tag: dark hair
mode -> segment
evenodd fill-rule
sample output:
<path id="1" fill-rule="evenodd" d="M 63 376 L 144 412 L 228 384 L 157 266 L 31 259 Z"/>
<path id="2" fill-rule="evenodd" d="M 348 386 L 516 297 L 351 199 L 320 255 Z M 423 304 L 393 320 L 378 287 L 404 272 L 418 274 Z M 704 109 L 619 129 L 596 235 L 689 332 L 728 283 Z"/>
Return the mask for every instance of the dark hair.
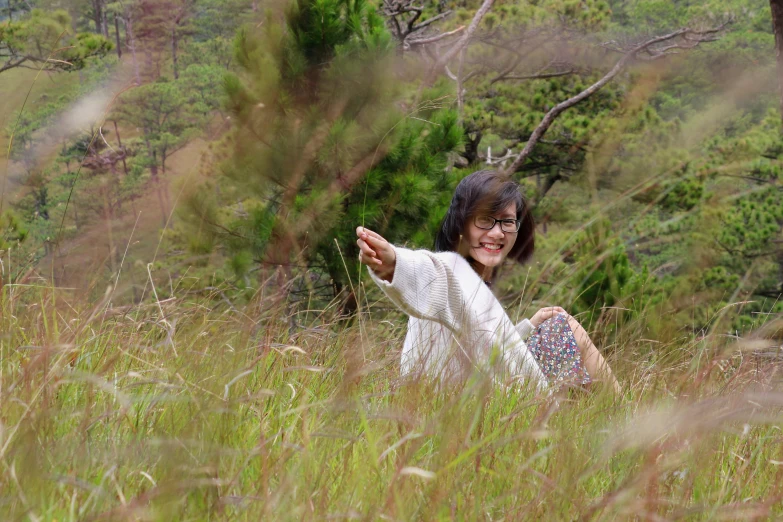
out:
<path id="1" fill-rule="evenodd" d="M 530 211 L 521 193 L 519 184 L 505 175 L 493 170 L 480 170 L 465 177 L 457 186 L 450 205 L 435 239 L 434 251 L 458 251 L 459 243 L 467 220 L 483 212 L 493 215 L 498 213 L 512 203 L 516 204 L 516 219 L 521 222 L 516 242 L 507 256 L 521 264 L 529 260 L 534 251 L 535 224 Z"/>

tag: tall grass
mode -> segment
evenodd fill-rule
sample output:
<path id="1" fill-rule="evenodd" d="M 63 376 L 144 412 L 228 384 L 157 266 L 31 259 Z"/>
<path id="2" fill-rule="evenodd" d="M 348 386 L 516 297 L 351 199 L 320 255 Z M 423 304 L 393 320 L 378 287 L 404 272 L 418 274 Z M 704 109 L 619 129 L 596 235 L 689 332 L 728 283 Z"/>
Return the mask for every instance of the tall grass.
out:
<path id="1" fill-rule="evenodd" d="M 260 294 L 246 307 L 233 306 L 218 289 L 212 296 L 175 290 L 150 294 L 142 305 L 112 306 L 112 290 L 98 304 L 85 304 L 46 282 L 28 279 L 0 287 L 0 520 L 306 520 L 319 519 L 404 520 L 746 519 L 783 517 L 783 398 L 778 371 L 780 352 L 774 320 L 753 338 L 731 339 L 712 332 L 662 341 L 650 339 L 646 325 L 661 313 L 651 310 L 613 328 L 611 338 L 594 337 L 601 348 L 611 348 L 610 362 L 625 391 L 618 397 L 599 386 L 590 393 L 572 391 L 554 397 L 523 388 L 501 388 L 479 377 L 458 388 L 399 378 L 398 359 L 405 325 L 403 318 L 364 311 L 352 321 L 334 314 L 335 307 L 301 313 L 274 296 Z M 652 179 L 633 187 L 620 201 L 643 189 Z"/>
<path id="2" fill-rule="evenodd" d="M 291 519 L 446 520 L 597 519 L 635 517 L 642 519 L 761 519 L 783 515 L 783 394 L 775 388 L 774 362 L 751 355 L 770 343 L 759 340 L 731 341 L 713 335 L 649 350 L 635 325 L 624 326 L 625 350 L 616 350 L 611 362 L 624 387 L 622 397 L 597 387 L 594 393 L 572 392 L 553 398 L 524 389 L 505 389 L 478 378 L 459 388 L 399 378 L 398 361 L 404 322 L 391 323 L 368 313 L 352 322 L 324 312 L 300 326 L 280 302 L 261 294 L 245 309 L 227 306 L 221 296 L 176 295 L 164 301 L 121 308 L 112 307 L 108 298 L 93 307 L 79 307 L 67 295 L 44 285 L 3 287 L 1 353 L 0 510 L 6 520 L 287 520 Z"/>

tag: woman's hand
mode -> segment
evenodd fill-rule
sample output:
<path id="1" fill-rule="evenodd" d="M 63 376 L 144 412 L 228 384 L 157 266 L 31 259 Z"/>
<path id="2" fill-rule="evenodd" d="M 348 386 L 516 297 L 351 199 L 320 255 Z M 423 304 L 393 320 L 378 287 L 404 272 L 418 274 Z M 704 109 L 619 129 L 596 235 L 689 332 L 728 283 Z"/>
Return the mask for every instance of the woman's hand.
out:
<path id="1" fill-rule="evenodd" d="M 542 324 L 542 323 L 558 314 L 563 313 L 568 314 L 563 308 L 554 306 L 555 307 L 546 307 L 539 310 L 534 314 L 530 321 L 536 328 Z"/>
<path id="2" fill-rule="evenodd" d="M 380 278 L 390 283 L 393 277 L 396 263 L 396 255 L 393 246 L 380 235 L 370 230 L 360 226 L 355 230 L 358 237 L 357 242 L 360 250 L 359 261 L 364 264 L 368 265 L 376 274 Z"/>

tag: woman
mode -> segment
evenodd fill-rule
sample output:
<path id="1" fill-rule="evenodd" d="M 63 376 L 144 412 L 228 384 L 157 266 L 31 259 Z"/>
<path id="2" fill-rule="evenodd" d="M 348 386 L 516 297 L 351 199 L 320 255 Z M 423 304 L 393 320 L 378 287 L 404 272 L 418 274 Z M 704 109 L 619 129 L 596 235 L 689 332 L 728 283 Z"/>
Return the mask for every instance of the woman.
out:
<path id="1" fill-rule="evenodd" d="M 402 354 L 402 374 L 426 372 L 444 380 L 463 379 L 476 371 L 487 371 L 506 379 L 530 379 L 541 388 L 554 383 L 589 384 L 594 378 L 610 382 L 617 391 L 619 387 L 607 364 L 579 322 L 559 307 L 542 308 L 530 318 L 514 325 L 490 290 L 499 267 L 508 258 L 523 264 L 532 255 L 534 246 L 534 224 L 516 183 L 494 171 L 486 170 L 470 174 L 459 183 L 435 241 L 435 253 L 424 250 L 414 251 L 392 245 L 377 233 L 362 227 L 357 228 L 360 261 L 368 266 L 373 279 L 390 299 L 410 317 Z"/>

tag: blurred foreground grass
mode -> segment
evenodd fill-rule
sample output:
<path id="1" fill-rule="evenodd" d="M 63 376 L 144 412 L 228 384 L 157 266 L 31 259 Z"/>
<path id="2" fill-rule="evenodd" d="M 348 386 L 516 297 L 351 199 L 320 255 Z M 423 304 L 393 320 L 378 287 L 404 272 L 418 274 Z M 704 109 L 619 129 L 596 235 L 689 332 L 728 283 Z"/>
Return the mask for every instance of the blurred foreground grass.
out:
<path id="1" fill-rule="evenodd" d="M 0 512 L 3 520 L 453 520 L 698 519 L 762 519 L 783 516 L 783 393 L 775 387 L 774 360 L 752 355 L 768 344 L 760 340 L 692 339 L 653 348 L 639 334 L 639 324 L 627 324 L 611 360 L 625 391 L 621 398 L 605 393 L 572 393 L 555 401 L 523 389 L 502 389 L 478 378 L 460 390 L 399 379 L 397 362 L 405 323 L 367 315 L 352 322 L 310 312 L 306 327 L 295 323 L 272 296 L 260 296 L 242 311 L 227 305 L 219 296 L 182 295 L 146 305 L 119 308 L 103 303 L 83 310 L 45 285 L 3 287 L 0 401 Z"/>

